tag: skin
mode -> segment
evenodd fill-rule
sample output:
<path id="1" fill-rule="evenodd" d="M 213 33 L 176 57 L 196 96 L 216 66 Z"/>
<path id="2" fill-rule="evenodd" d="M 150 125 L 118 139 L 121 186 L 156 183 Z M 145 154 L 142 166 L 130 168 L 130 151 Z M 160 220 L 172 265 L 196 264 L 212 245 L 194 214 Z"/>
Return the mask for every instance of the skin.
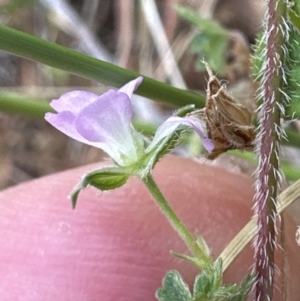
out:
<path id="1" fill-rule="evenodd" d="M 138 179 L 130 179 L 126 185 L 119 189 L 102 193 L 90 188 L 80 194 L 76 210 L 72 210 L 70 201 L 66 197 L 83 174 L 98 167 L 100 164 L 85 166 L 22 184 L 4 191 L 0 193 L 0 295 L 2 301 L 21 300 L 53 300 L 58 301 L 75 300 L 123 300 L 155 300 L 154 294 L 167 270 L 174 269 L 178 270 L 190 285 L 198 271 L 192 265 L 170 255 L 169 250 L 184 253 L 188 253 L 184 244 L 162 215 L 147 191 Z M 213 255 L 217 256 L 226 245 L 248 221 L 252 214 L 253 180 L 241 174 L 234 174 L 223 169 L 195 162 L 191 160 L 167 155 L 157 166 L 154 171 L 154 176 L 159 186 L 175 210 L 192 231 L 198 230 L 203 235 L 210 247 Z M 299 281 L 300 257 L 296 255 L 299 250 L 294 239 L 296 226 L 287 215 L 285 222 L 288 266 L 289 274 L 287 279 L 289 300 L 296 300 L 300 293 Z M 226 282 L 240 281 L 253 263 L 253 251 L 249 246 L 231 266 L 225 275 Z M 278 251 L 277 265 L 282 267 L 282 259 Z M 278 288 L 275 293 L 279 298 L 280 292 Z M 277 284 L 281 288 L 281 278 Z"/>

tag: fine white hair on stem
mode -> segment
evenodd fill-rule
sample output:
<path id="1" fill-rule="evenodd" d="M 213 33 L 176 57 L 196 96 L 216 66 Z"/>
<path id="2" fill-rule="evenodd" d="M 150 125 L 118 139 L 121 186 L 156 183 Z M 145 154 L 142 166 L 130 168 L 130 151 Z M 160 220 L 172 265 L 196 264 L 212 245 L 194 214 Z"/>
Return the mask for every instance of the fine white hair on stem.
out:
<path id="1" fill-rule="evenodd" d="M 289 26 L 281 15 L 281 9 L 283 9 L 283 1 L 279 7 L 281 1 L 269 0 L 264 34 L 261 40 L 261 48 L 265 45 L 264 50 L 258 52 L 263 56 L 263 62 L 258 73 L 261 85 L 259 90 L 258 97 L 263 100 L 258 110 L 258 115 L 259 123 L 257 137 L 257 144 L 255 150 L 259 158 L 259 162 L 257 170 L 257 180 L 254 210 L 258 217 L 258 234 L 254 242 L 256 262 L 255 266 L 256 278 L 256 300 L 264 300 L 270 298 L 273 284 L 274 270 L 275 263 L 272 254 L 277 245 L 276 234 L 278 234 L 276 205 L 277 201 L 277 192 L 282 180 L 279 169 L 279 161 L 280 141 L 283 136 L 284 131 L 282 127 L 280 117 L 285 115 L 285 106 L 291 100 L 287 93 L 283 88 L 282 84 L 288 82 L 286 73 L 285 62 L 282 58 L 288 51 L 286 44 L 289 38 Z"/>

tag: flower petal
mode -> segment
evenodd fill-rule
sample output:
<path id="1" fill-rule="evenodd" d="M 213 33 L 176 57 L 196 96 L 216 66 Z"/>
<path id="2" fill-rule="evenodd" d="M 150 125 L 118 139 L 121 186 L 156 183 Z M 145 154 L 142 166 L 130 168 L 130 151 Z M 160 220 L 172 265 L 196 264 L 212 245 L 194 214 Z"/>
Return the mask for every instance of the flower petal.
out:
<path id="1" fill-rule="evenodd" d="M 149 148 L 153 148 L 160 141 L 164 138 L 173 133 L 177 130 L 178 127 L 183 125 L 192 128 L 200 137 L 206 150 L 211 153 L 214 148 L 214 145 L 211 139 L 210 139 L 206 136 L 200 121 L 197 119 L 191 116 L 185 117 L 179 117 L 175 116 L 168 118 L 158 129 L 153 140 L 149 146 Z"/>
<path id="2" fill-rule="evenodd" d="M 45 118 L 50 124 L 66 135 L 80 142 L 94 146 L 103 149 L 99 144 L 100 143 L 95 143 L 88 140 L 81 136 L 77 131 L 75 125 L 76 117 L 73 113 L 65 111 L 67 112 L 62 112 L 57 114 L 51 113 L 46 113 Z"/>
<path id="3" fill-rule="evenodd" d="M 113 90 L 109 90 L 92 103 L 83 109 L 79 114 L 76 123 L 76 130 L 86 139 L 95 142 L 106 142 L 111 139 L 118 140 L 123 140 L 126 136 L 130 135 L 130 127 L 132 115 L 132 109 L 130 100 L 127 95 Z"/>
<path id="4" fill-rule="evenodd" d="M 49 113 L 46 114 L 45 119 L 53 126 L 68 136 L 78 141 L 95 147 L 101 149 L 105 152 L 119 164 L 123 162 L 120 153 L 117 149 L 113 149 L 105 143 L 99 142 L 92 142 L 86 139 L 80 135 L 77 131 L 75 126 L 76 116 L 70 112 L 62 112 L 57 114 Z"/>
<path id="5" fill-rule="evenodd" d="M 137 161 L 140 156 L 144 154 L 144 142 L 142 137 L 133 127 L 131 121 L 133 113 L 130 98 L 137 87 L 142 82 L 143 78 L 139 77 L 121 88 L 120 91 L 110 90 L 100 96 L 84 91 L 75 91 L 66 93 L 56 100 L 51 103 L 52 107 L 58 111 L 58 114 L 48 113 L 45 115 L 45 119 L 60 131 L 74 139 L 87 144 L 100 148 L 109 154 L 119 165 L 124 166 Z"/>
<path id="6" fill-rule="evenodd" d="M 68 111 L 72 112 L 76 115 L 85 107 L 96 100 L 99 96 L 99 95 L 85 91 L 77 90 L 69 92 L 68 92 L 64 94 L 59 98 L 52 101 L 51 104 L 52 108 L 54 108 L 57 112 Z"/>
<path id="7" fill-rule="evenodd" d="M 119 92 L 122 92 L 128 95 L 129 98 L 131 99 L 133 93 L 138 87 L 142 82 L 143 81 L 143 77 L 139 76 L 141 77 L 136 78 L 136 79 L 131 81 L 119 89 Z"/>
<path id="8" fill-rule="evenodd" d="M 75 123 L 76 129 L 87 141 L 105 144 L 107 149 L 105 150 L 119 165 L 124 166 L 126 161 L 128 164 L 138 160 L 139 156 L 144 152 L 144 142 L 141 135 L 133 128 L 131 121 L 133 113 L 132 110 L 131 102 L 127 94 L 113 90 L 109 90 L 94 102 L 81 111 Z M 119 154 L 117 159 L 116 156 L 117 152 Z"/>

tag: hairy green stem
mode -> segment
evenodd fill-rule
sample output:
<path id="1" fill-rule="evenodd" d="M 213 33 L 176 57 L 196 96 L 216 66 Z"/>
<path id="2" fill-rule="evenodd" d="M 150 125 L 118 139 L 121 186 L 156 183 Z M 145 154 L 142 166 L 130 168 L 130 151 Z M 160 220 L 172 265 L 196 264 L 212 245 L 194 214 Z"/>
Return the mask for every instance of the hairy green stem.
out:
<path id="1" fill-rule="evenodd" d="M 193 256 L 202 260 L 205 260 L 206 256 L 202 251 L 198 245 L 194 237 L 187 228 L 174 211 L 161 192 L 151 175 L 149 175 L 143 179 L 142 179 L 144 183 L 150 192 L 156 203 L 171 225 L 177 232 L 183 240 L 189 249 Z"/>
<path id="2" fill-rule="evenodd" d="M 259 161 L 256 184 L 255 207 L 255 213 L 257 214 L 258 234 L 255 240 L 256 301 L 262 301 L 273 300 L 274 270 L 275 272 L 274 253 L 276 245 L 276 219 L 277 215 L 276 208 L 278 185 L 280 181 L 279 168 L 279 149 L 282 132 L 280 125 L 280 119 L 282 112 L 283 104 L 285 103 L 284 94 L 280 92 L 282 85 L 284 57 L 283 53 L 285 45 L 285 33 L 286 31 L 284 19 L 286 13 L 284 0 L 268 0 L 267 22 L 265 31 L 266 49 L 266 59 L 262 69 L 262 97 L 263 101 L 259 111 L 259 127 L 257 153 L 259 157 Z"/>

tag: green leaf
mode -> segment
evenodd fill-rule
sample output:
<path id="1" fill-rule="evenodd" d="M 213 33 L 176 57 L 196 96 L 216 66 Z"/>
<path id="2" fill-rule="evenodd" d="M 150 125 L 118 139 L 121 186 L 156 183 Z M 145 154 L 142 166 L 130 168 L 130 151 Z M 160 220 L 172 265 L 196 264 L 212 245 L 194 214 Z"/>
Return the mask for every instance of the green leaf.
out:
<path id="1" fill-rule="evenodd" d="M 254 279 L 254 274 L 250 274 L 245 277 L 244 278 L 240 286 L 239 292 L 239 296 L 235 299 L 231 300 L 234 301 L 243 301 L 247 300 L 248 295 L 251 289 Z"/>
<path id="2" fill-rule="evenodd" d="M 254 277 L 251 275 L 246 276 L 243 280 L 240 286 L 236 284 L 223 285 L 223 280 L 222 265 L 221 261 L 205 270 L 197 276 L 194 284 L 193 293 L 193 301 L 246 301 L 252 285 Z"/>
<path id="3" fill-rule="evenodd" d="M 219 260 L 218 261 L 208 266 L 207 267 L 207 268 L 203 270 L 201 274 L 197 276 L 194 285 L 193 294 L 194 298 L 198 300 L 200 297 L 205 296 L 209 299 L 207 300 L 213 300 L 212 296 L 213 297 L 219 289 L 219 288 L 222 284 L 222 279 L 223 275 L 222 270 L 222 262 L 223 261 Z"/>
<path id="4" fill-rule="evenodd" d="M 284 88 L 284 92 L 290 97 L 289 103 L 286 109 L 286 118 L 289 119 L 300 118 L 300 88 L 299 84 L 300 78 L 300 36 L 298 31 L 293 28 L 290 32 L 290 42 L 288 50 L 289 50 L 288 56 L 285 63 L 288 71 L 286 72 L 287 76 L 287 84 Z"/>
<path id="5" fill-rule="evenodd" d="M 208 63 L 213 70 L 221 75 L 225 74 L 226 57 L 226 53 L 229 37 L 229 32 L 225 29 L 218 23 L 214 20 L 201 17 L 198 13 L 191 9 L 180 5 L 176 5 L 175 8 L 178 14 L 184 19 L 196 26 L 196 27 L 200 32 L 193 39 L 191 43 L 190 48 L 191 52 L 195 54 L 201 54 L 201 55 L 196 62 L 196 69 L 200 71 L 205 70 L 204 66 L 202 62 L 203 59 L 208 62 Z"/>
<path id="6" fill-rule="evenodd" d="M 0 24 L 0 49 L 10 52 L 16 55 L 24 57 L 74 74 L 118 88 L 131 80 L 136 78 L 139 74 L 135 72 L 124 69 L 117 66 L 97 59 L 62 46 L 44 40 L 31 35 Z M 136 94 L 169 104 L 178 106 L 182 106 L 190 104 L 194 104 L 201 109 L 205 104 L 205 96 L 189 91 L 179 89 L 147 77 L 144 77 L 144 81 L 139 87 Z"/>
<path id="7" fill-rule="evenodd" d="M 203 272 L 197 276 L 195 280 L 193 291 L 193 299 L 196 300 L 211 300 L 210 297 L 211 296 L 213 295 L 211 284 L 211 280 L 209 276 L 209 275 L 204 272 Z"/>
<path id="8" fill-rule="evenodd" d="M 156 296 L 160 301 L 246 301 L 254 278 L 252 274 L 245 277 L 240 285 L 235 284 L 223 285 L 222 261 L 218 261 L 207 269 L 203 270 L 201 274 L 197 275 L 194 284 L 192 296 L 187 285 L 183 280 L 177 271 L 169 271 L 163 281 L 163 287 L 157 291 Z"/>
<path id="9" fill-rule="evenodd" d="M 161 301 L 187 301 L 191 300 L 192 297 L 187 284 L 184 281 L 179 273 L 179 272 L 173 270 L 168 272 L 167 273 L 163 280 L 163 287 L 157 290 L 156 295 L 157 299 Z"/>
<path id="10" fill-rule="evenodd" d="M 214 71 L 219 73 L 220 75 L 224 75 L 225 71 L 226 62 L 226 53 L 228 42 L 228 37 L 207 35 L 206 33 L 200 33 L 196 35 L 191 43 L 190 48 L 191 52 L 195 54 L 201 54 L 196 62 L 196 69 L 200 71 L 206 70 L 205 66 L 203 63 L 203 58 L 207 62 Z"/>
<path id="11" fill-rule="evenodd" d="M 93 171 L 83 176 L 82 180 L 80 182 L 73 190 L 70 195 L 71 200 L 73 208 L 75 208 L 77 203 L 78 196 L 81 190 L 85 188 L 90 185 L 102 191 L 107 190 L 112 190 L 122 186 L 125 184 L 132 173 L 128 168 L 110 167 L 112 168 L 105 168 Z"/>
<path id="12" fill-rule="evenodd" d="M 219 258 L 213 265 L 214 276 L 212 280 L 213 280 L 212 283 L 213 290 L 215 290 L 215 291 L 222 285 L 223 269 L 223 263 L 221 258 Z"/>
<path id="13" fill-rule="evenodd" d="M 299 15 L 293 10 L 291 8 L 288 12 L 289 17 L 293 25 L 298 31 L 299 33 L 300 31 L 300 19 Z"/>
<path id="14" fill-rule="evenodd" d="M 254 49 L 254 53 L 252 57 L 252 62 L 251 66 L 252 70 L 252 75 L 254 79 L 258 81 L 261 80 L 262 76 L 261 70 L 263 65 L 266 60 L 265 59 L 265 55 L 266 43 L 263 37 L 263 33 L 259 33 L 256 38 L 255 43 Z"/>
<path id="15" fill-rule="evenodd" d="M 211 35 L 228 36 L 229 34 L 227 30 L 222 27 L 219 23 L 211 19 L 201 17 L 198 13 L 191 9 L 185 6 L 179 5 L 175 5 L 175 9 L 181 18 L 182 18 L 188 21 L 194 25 L 201 31 Z"/>
<path id="16" fill-rule="evenodd" d="M 221 286 L 216 290 L 215 289 L 213 296 L 208 300 L 225 301 L 244 301 L 248 300 L 248 295 L 250 291 L 254 279 L 253 275 L 247 275 L 243 280 L 240 286 L 236 284 L 233 284 Z"/>
<path id="17" fill-rule="evenodd" d="M 285 119 L 290 120 L 300 117 L 300 88 L 299 84 L 300 78 L 300 37 L 299 33 L 300 25 L 300 19 L 299 15 L 300 9 L 300 1 L 293 1 L 292 6 L 288 11 L 289 16 L 289 20 L 286 20 L 286 26 L 282 29 L 286 32 L 285 37 L 288 39 L 283 47 L 284 51 L 284 61 L 282 61 L 285 71 L 284 80 L 283 80 L 281 89 L 282 95 L 282 102 L 285 112 Z M 266 38 L 262 33 L 256 38 L 255 49 L 252 61 L 252 73 L 254 78 L 259 81 L 262 81 L 262 71 L 266 58 Z M 258 105 L 261 105 L 262 99 L 258 100 Z"/>

